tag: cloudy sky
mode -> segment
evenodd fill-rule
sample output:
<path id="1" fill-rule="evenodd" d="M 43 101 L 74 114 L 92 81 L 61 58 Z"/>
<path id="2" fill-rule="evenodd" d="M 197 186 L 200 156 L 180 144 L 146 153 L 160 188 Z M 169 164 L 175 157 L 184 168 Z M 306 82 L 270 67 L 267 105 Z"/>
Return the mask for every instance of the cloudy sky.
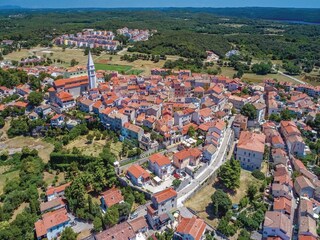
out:
<path id="1" fill-rule="evenodd" d="M 320 0 L 0 0 L 0 5 L 17 5 L 22 7 L 35 8 L 80 8 L 93 7 L 103 8 L 132 7 L 245 7 L 249 6 L 268 7 L 285 7 L 308 8 L 320 8 Z"/>

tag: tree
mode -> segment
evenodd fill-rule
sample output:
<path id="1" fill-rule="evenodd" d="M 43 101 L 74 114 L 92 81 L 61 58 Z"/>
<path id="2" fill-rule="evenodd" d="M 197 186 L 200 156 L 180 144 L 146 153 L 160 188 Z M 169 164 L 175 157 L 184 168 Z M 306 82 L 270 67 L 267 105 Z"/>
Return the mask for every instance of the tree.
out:
<path id="1" fill-rule="evenodd" d="M 298 75 L 300 72 L 300 67 L 296 65 L 292 62 L 291 61 L 289 62 L 285 62 L 287 63 L 283 64 L 283 68 L 285 69 L 288 74 L 293 75 Z"/>
<path id="2" fill-rule="evenodd" d="M 259 75 L 265 75 L 271 72 L 272 68 L 272 63 L 270 62 L 261 62 L 263 63 L 259 63 L 253 64 L 251 69 L 252 71 L 253 72 Z"/>
<path id="3" fill-rule="evenodd" d="M 77 239 L 77 235 L 73 230 L 71 227 L 66 227 L 61 234 L 61 238 L 59 239 L 64 240 L 75 240 Z"/>
<path id="4" fill-rule="evenodd" d="M 71 67 L 73 67 L 79 63 L 79 62 L 74 59 L 72 59 L 70 63 Z"/>
<path id="5" fill-rule="evenodd" d="M 247 206 L 249 202 L 248 198 L 247 197 L 243 197 L 240 201 L 239 206 L 241 208 L 243 208 Z"/>
<path id="6" fill-rule="evenodd" d="M 119 220 L 119 213 L 118 209 L 116 205 L 114 205 L 109 208 L 108 208 L 106 213 L 104 217 L 104 222 L 106 226 L 107 227 L 111 227 L 117 224 Z"/>
<path id="7" fill-rule="evenodd" d="M 119 214 L 119 217 L 124 217 L 125 219 L 129 216 L 131 209 L 131 205 L 129 203 L 125 202 L 118 204 L 117 206 Z"/>
<path id="8" fill-rule="evenodd" d="M 254 170 L 253 172 L 252 170 L 252 174 L 251 172 L 252 176 L 254 176 L 256 179 L 263 180 L 265 179 L 265 175 L 259 170 Z"/>
<path id="9" fill-rule="evenodd" d="M 289 111 L 291 110 L 285 109 L 283 110 L 282 110 L 280 114 L 281 118 L 281 120 L 285 120 L 288 121 L 292 119 L 293 117 L 292 113 Z"/>
<path id="10" fill-rule="evenodd" d="M 258 191 L 257 187 L 253 184 L 250 184 L 247 189 L 247 195 L 250 201 L 252 202 L 254 200 L 255 196 Z"/>
<path id="11" fill-rule="evenodd" d="M 0 128 L 3 128 L 5 124 L 5 121 L 3 117 L 0 117 Z"/>
<path id="12" fill-rule="evenodd" d="M 227 162 L 223 165 L 221 167 L 218 176 L 222 184 L 227 188 L 234 191 L 235 190 L 240 187 L 240 175 L 241 171 L 240 162 L 236 160 L 232 159 L 231 160 Z"/>
<path id="13" fill-rule="evenodd" d="M 242 107 L 241 112 L 242 115 L 247 116 L 249 120 L 253 120 L 257 118 L 257 111 L 256 107 L 252 104 L 248 103 L 249 104 L 246 104 Z"/>
<path id="14" fill-rule="evenodd" d="M 177 179 L 174 179 L 172 183 L 172 185 L 175 189 L 179 187 L 181 183 L 181 180 Z"/>
<path id="15" fill-rule="evenodd" d="M 231 225 L 226 217 L 223 217 L 219 222 L 217 229 L 217 230 L 223 234 L 228 237 L 235 235 L 235 234 L 237 230 L 235 226 L 233 224 Z"/>
<path id="16" fill-rule="evenodd" d="M 190 137 L 194 137 L 195 135 L 195 130 L 193 126 L 190 126 L 188 130 L 188 134 Z"/>
<path id="17" fill-rule="evenodd" d="M 28 97 L 28 99 L 27 97 L 29 103 L 34 106 L 36 106 L 40 105 L 43 100 L 43 96 L 41 92 L 37 92 L 33 91 L 35 92 L 31 92 Z"/>
<path id="18" fill-rule="evenodd" d="M 211 197 L 213 205 L 213 210 L 215 215 L 220 217 L 225 215 L 230 208 L 231 210 L 232 204 L 232 203 L 228 195 L 220 189 L 218 189 Z"/>
<path id="19" fill-rule="evenodd" d="M 250 240 L 251 239 L 250 236 L 251 238 L 250 234 L 247 230 L 243 229 L 240 231 L 239 237 L 238 235 L 238 240 Z"/>
<path id="20" fill-rule="evenodd" d="M 270 121 L 279 122 L 281 121 L 281 118 L 279 114 L 273 113 L 269 116 L 269 119 Z"/>
<path id="21" fill-rule="evenodd" d="M 100 232 L 102 229 L 102 221 L 100 217 L 95 217 L 93 223 L 95 233 L 96 232 Z"/>
<path id="22" fill-rule="evenodd" d="M 92 143 L 92 142 L 94 138 L 95 137 L 91 134 L 88 134 L 86 138 L 88 142 L 88 143 Z"/>

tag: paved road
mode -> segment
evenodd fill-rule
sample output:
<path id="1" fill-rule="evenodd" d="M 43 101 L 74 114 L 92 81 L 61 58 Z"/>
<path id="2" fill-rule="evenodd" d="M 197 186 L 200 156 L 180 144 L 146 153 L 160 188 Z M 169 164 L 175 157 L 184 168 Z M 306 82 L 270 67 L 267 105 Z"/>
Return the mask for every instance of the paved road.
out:
<path id="1" fill-rule="evenodd" d="M 305 82 L 292 76 L 286 74 L 280 71 L 278 71 L 278 73 L 295 81 L 301 84 L 307 84 Z"/>
<path id="2" fill-rule="evenodd" d="M 208 179 L 215 171 L 219 169 L 222 164 L 223 164 L 225 160 L 224 156 L 225 156 L 229 143 L 228 145 L 231 135 L 232 135 L 231 124 L 232 123 L 234 118 L 230 118 L 232 119 L 229 122 L 229 126 L 226 131 L 225 136 L 220 148 L 217 153 L 216 157 L 210 164 L 202 173 L 198 175 L 198 177 L 192 180 L 191 183 L 184 188 L 178 192 L 178 204 L 177 202 L 178 207 L 182 207 L 184 202 L 198 187 L 200 185 Z"/>

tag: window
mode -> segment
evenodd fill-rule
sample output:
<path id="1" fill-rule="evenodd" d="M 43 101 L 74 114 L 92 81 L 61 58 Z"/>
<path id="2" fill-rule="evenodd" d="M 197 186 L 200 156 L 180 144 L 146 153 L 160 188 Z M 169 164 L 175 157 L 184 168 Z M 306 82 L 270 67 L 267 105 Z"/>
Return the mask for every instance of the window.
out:
<path id="1" fill-rule="evenodd" d="M 244 155 L 246 155 L 246 152 L 244 152 Z"/>
<path id="2" fill-rule="evenodd" d="M 239 157 L 240 162 L 241 161 L 241 157 Z"/>
<path id="3" fill-rule="evenodd" d="M 251 154 L 249 151 L 249 158 Z"/>

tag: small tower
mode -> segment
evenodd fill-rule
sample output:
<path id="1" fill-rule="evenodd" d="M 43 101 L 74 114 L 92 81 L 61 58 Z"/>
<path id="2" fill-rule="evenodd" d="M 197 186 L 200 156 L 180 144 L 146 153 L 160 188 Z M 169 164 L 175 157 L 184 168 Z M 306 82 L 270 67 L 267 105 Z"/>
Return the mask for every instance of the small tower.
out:
<path id="1" fill-rule="evenodd" d="M 91 53 L 89 50 L 88 59 L 87 68 L 89 84 L 89 89 L 92 89 L 97 87 L 97 81 L 96 76 L 94 63 L 92 57 Z"/>

